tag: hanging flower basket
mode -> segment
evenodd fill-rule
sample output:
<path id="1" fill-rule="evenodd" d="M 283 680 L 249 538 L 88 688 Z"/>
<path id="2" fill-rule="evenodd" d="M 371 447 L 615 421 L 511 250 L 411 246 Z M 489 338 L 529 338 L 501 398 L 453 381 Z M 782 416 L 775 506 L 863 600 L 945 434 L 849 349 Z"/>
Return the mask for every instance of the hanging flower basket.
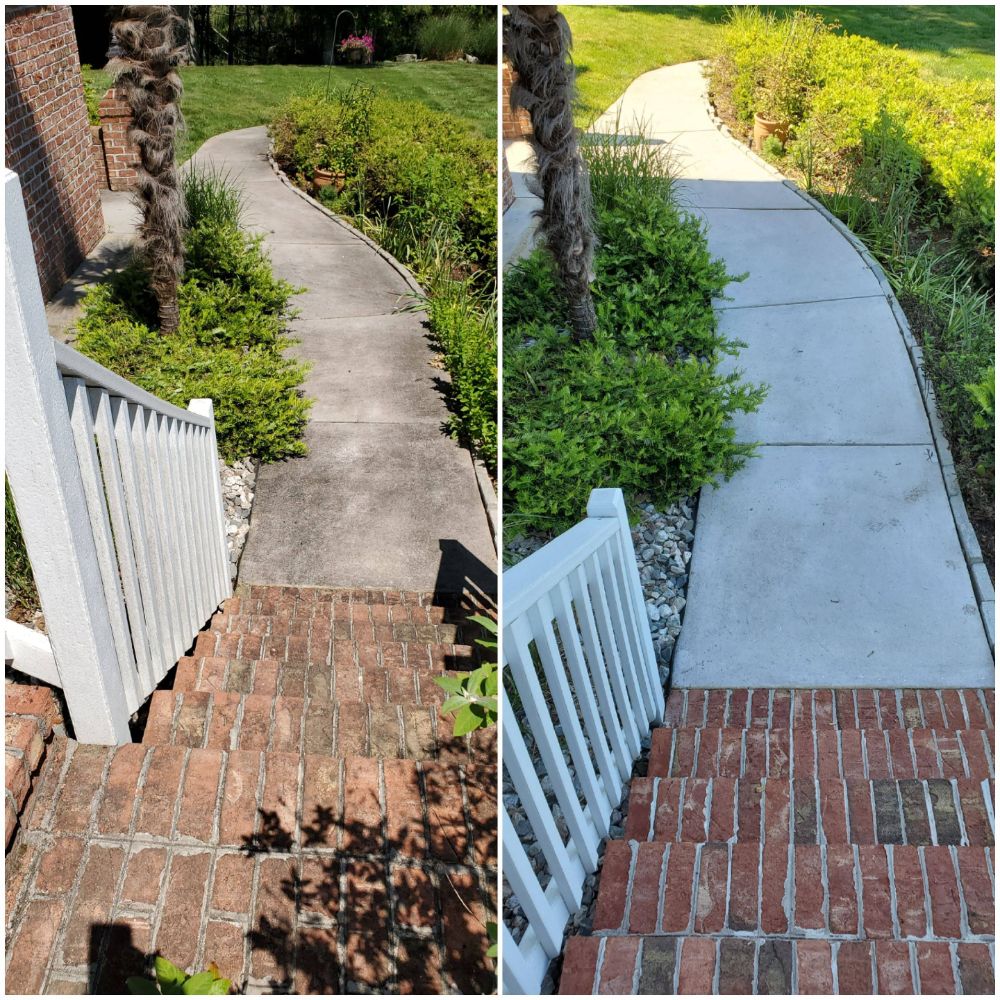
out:
<path id="1" fill-rule="evenodd" d="M 351 34 L 340 43 L 339 49 L 343 60 L 347 65 L 371 65 L 374 51 L 374 43 L 371 35 L 367 33 L 362 35 Z"/>

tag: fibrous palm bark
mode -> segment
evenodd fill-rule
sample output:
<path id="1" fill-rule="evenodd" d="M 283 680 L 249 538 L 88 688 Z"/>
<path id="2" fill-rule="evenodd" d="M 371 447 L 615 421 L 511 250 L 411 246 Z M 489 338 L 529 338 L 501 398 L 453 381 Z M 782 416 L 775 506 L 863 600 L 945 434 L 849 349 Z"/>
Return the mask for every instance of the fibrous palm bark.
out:
<path id="1" fill-rule="evenodd" d="M 554 6 L 507 5 L 504 36 L 504 50 L 518 78 L 511 95 L 512 106 L 527 109 L 532 123 L 537 164 L 537 176 L 542 193 L 541 228 L 546 243 L 555 260 L 569 307 L 574 340 L 592 339 L 597 325 L 590 289 L 594 243 L 590 190 L 586 165 L 580 153 L 572 112 L 575 73 L 570 56 L 571 36 L 567 22 Z"/>
<path id="2" fill-rule="evenodd" d="M 148 263 L 152 290 L 157 300 L 161 332 L 174 333 L 179 326 L 178 287 L 183 271 L 183 232 L 185 208 L 175 156 L 175 139 L 183 123 L 179 107 L 182 85 L 176 68 L 184 53 L 184 46 L 177 43 L 183 23 L 171 6 L 156 5 L 146 6 L 123 6 L 111 29 L 118 52 L 107 67 L 132 109 L 133 120 L 129 135 L 140 155 L 136 192 L 144 216 L 140 232 L 140 249 Z"/>

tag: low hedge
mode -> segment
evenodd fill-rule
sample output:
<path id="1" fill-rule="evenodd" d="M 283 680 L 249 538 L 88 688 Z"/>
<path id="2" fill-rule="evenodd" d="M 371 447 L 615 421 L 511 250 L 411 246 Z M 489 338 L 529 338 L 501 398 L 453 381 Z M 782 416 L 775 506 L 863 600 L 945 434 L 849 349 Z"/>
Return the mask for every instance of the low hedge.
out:
<path id="1" fill-rule="evenodd" d="M 715 103 L 746 127 L 757 111 L 788 118 L 793 129 L 787 152 L 816 183 L 837 184 L 861 157 L 863 140 L 887 114 L 906 138 L 925 175 L 927 207 L 967 239 L 972 253 L 993 252 L 995 217 L 995 101 L 991 82 L 927 79 L 915 57 L 865 37 L 837 33 L 819 17 L 799 11 L 791 17 L 778 17 L 752 7 L 735 8 L 723 33 L 720 52 L 710 65 L 710 92 Z"/>
<path id="2" fill-rule="evenodd" d="M 87 293 L 83 314 L 75 326 L 75 348 L 118 374 L 168 402 L 185 408 L 192 397 L 213 398 L 220 455 L 229 462 L 250 455 L 264 462 L 305 454 L 304 433 L 310 401 L 300 391 L 308 366 L 285 356 L 284 351 L 293 342 L 284 334 L 296 288 L 274 276 L 260 237 L 248 235 L 239 228 L 237 196 L 231 192 L 227 203 L 216 203 L 200 211 L 198 198 L 189 197 L 189 205 L 194 207 L 185 237 L 185 273 L 179 292 L 181 322 L 177 333 L 164 337 L 156 328 L 156 307 L 143 263 L 139 259 Z M 205 182 L 194 174 L 187 186 Z M 226 184 L 219 178 L 214 183 L 226 190 Z"/>
<path id="3" fill-rule="evenodd" d="M 302 186 L 311 189 L 318 169 L 343 173 L 343 190 L 331 184 L 316 191 L 322 202 L 344 216 L 407 266 L 428 293 L 413 305 L 426 311 L 433 337 L 451 377 L 447 392 L 450 431 L 495 473 L 497 461 L 497 302 L 496 145 L 476 135 L 465 122 L 420 104 L 386 98 L 369 87 L 356 85 L 328 97 L 316 93 L 290 101 L 270 125 L 275 156 L 281 166 Z"/>
<path id="4" fill-rule="evenodd" d="M 623 157 L 620 150 L 605 145 L 589 149 L 599 243 L 592 286 L 599 328 L 593 341 L 575 345 L 569 337 L 566 309 L 550 256 L 541 249 L 506 272 L 504 287 L 504 463 L 505 520 L 510 534 L 559 532 L 583 516 L 590 491 L 595 487 L 620 486 L 630 495 L 645 494 L 664 504 L 736 472 L 755 452 L 754 444 L 737 442 L 731 416 L 758 408 L 766 390 L 718 370 L 719 361 L 742 346 L 719 333 L 712 302 L 732 279 L 721 261 L 711 259 L 702 223 L 680 210 L 654 151 Z"/>
<path id="5" fill-rule="evenodd" d="M 452 231 L 460 255 L 481 269 L 495 271 L 497 233 L 496 222 L 496 144 L 476 135 L 465 122 L 416 102 L 392 100 L 365 86 L 357 85 L 328 99 L 319 93 L 290 100 L 270 125 L 275 157 L 281 166 L 303 183 L 312 182 L 318 167 L 345 173 L 347 183 L 339 194 L 331 187 L 323 189 L 323 199 L 333 210 L 349 216 L 386 217 L 410 223 L 421 237 L 444 225 Z"/>

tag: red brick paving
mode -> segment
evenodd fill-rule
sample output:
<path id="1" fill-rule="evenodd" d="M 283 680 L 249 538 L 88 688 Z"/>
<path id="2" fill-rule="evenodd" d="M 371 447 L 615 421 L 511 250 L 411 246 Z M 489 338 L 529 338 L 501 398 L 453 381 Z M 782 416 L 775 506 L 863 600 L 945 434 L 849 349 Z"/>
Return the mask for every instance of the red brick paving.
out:
<path id="1" fill-rule="evenodd" d="M 668 699 L 663 727 L 653 730 L 647 775 L 631 780 L 623 840 L 610 840 L 606 846 L 591 934 L 567 940 L 559 992 L 588 994 L 993 993 L 994 875 L 992 804 L 994 772 L 994 691 L 832 690 L 674 690 Z"/>
<path id="2" fill-rule="evenodd" d="M 438 710 L 443 694 L 432 678 L 447 669 L 469 669 L 458 610 L 432 604 L 431 596 L 381 591 L 337 592 L 255 587 L 228 602 L 177 669 L 175 689 L 154 693 L 143 742 L 118 748 L 85 746 L 59 738 L 42 765 L 7 863 L 7 993 L 123 991 L 126 976 L 144 973 L 155 952 L 192 971 L 213 962 L 244 992 L 489 992 L 496 988 L 491 962 L 485 959 L 486 924 L 496 900 L 496 771 L 493 733 L 456 741 Z M 15 692 L 16 712 L 7 729 L 9 752 L 19 750 L 30 768 L 36 751 L 33 693 Z"/>

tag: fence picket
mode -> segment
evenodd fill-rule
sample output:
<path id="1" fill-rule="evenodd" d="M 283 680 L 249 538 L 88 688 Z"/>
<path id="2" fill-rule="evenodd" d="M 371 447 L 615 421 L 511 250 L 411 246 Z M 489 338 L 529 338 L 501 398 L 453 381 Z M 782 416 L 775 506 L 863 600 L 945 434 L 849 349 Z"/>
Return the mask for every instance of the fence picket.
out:
<path id="1" fill-rule="evenodd" d="M 65 379 L 63 382 L 82 480 L 103 582 L 106 601 L 120 669 L 125 689 L 127 709 L 133 713 L 141 702 L 136 669 L 136 662 L 130 635 L 117 554 L 105 499 L 105 487 L 95 444 L 95 427 L 85 384 L 79 379 Z"/>
<path id="2" fill-rule="evenodd" d="M 607 835 L 609 814 L 611 805 L 601 786 L 580 724 L 578 712 L 573 700 L 556 637 L 552 625 L 554 614 L 549 597 L 545 594 L 528 614 L 536 644 L 571 758 L 574 762 L 585 800 L 588 817 L 596 828 L 599 839 Z M 565 651 L 566 638 L 560 633 Z"/>
<path id="3" fill-rule="evenodd" d="M 579 858 L 571 855 L 559 834 L 538 778 L 532 765 L 524 739 L 505 692 L 503 701 L 504 721 L 502 728 L 503 750 L 503 763 L 519 792 L 521 802 L 567 909 L 574 911 L 580 906 L 582 899 L 582 886 L 586 873 Z"/>
<path id="4" fill-rule="evenodd" d="M 158 626 L 156 614 L 150 610 L 147 599 L 143 598 L 138 566 L 143 548 L 142 540 L 133 538 L 113 424 L 110 400 L 106 392 L 99 389 L 89 389 L 87 395 L 94 421 L 94 429 L 98 452 L 104 473 L 105 494 L 119 558 L 119 565 L 138 672 L 147 690 L 156 685 L 154 661 L 154 648 L 158 641 Z"/>
<path id="5" fill-rule="evenodd" d="M 597 626 L 584 568 L 580 566 L 569 577 L 572 594 L 579 618 L 580 632 L 600 706 L 604 728 L 610 742 L 620 782 L 626 780 L 630 773 L 632 758 L 627 747 L 610 684 L 608 669 L 600 643 Z"/>

